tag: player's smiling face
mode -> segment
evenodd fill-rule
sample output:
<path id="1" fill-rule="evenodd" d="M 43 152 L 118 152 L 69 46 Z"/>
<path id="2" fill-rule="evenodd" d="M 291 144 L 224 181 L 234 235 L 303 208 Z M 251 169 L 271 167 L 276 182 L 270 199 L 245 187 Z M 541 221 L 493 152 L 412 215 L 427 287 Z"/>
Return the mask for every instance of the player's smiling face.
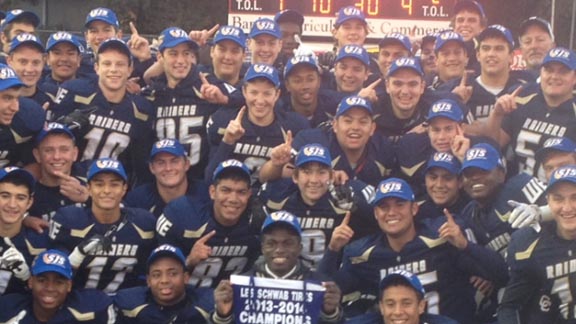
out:
<path id="1" fill-rule="evenodd" d="M 560 237 L 569 240 L 576 240 L 576 185 L 566 181 L 565 181 L 554 184 L 553 188 L 549 188 L 549 192 L 547 196 L 548 203 L 557 225 L 557 231 Z"/>
<path id="2" fill-rule="evenodd" d="M 150 266 L 147 277 L 147 284 L 155 301 L 162 306 L 169 306 L 174 305 L 184 299 L 186 295 L 185 288 L 190 276 L 184 269 L 183 265 L 175 259 L 171 257 L 161 257 L 155 261 Z"/>
<path id="3" fill-rule="evenodd" d="M 31 206 L 33 201 L 30 195 L 28 187 L 24 185 L 18 185 L 8 182 L 0 182 L 0 222 L 4 225 L 14 225 L 22 221 L 23 216 Z"/>
<path id="4" fill-rule="evenodd" d="M 435 73 L 437 69 L 436 60 L 436 54 L 434 51 L 434 42 L 429 41 L 424 44 L 421 49 L 421 55 L 420 57 L 423 70 L 426 75 L 431 75 Z"/>
<path id="5" fill-rule="evenodd" d="M 475 11 L 466 10 L 462 10 L 456 14 L 454 18 L 454 31 L 462 36 L 465 41 L 471 40 L 472 38 L 477 36 L 481 33 L 484 28 L 481 17 L 479 13 Z"/>
<path id="6" fill-rule="evenodd" d="M 132 68 L 130 60 L 125 54 L 114 49 L 110 49 L 98 55 L 97 63 L 95 63 L 95 70 L 99 78 L 98 79 L 99 86 L 104 90 L 112 92 L 121 91 L 125 90 L 128 78 L 132 72 Z"/>
<path id="7" fill-rule="evenodd" d="M 458 123 L 448 118 L 442 117 L 436 117 L 431 120 L 427 129 L 430 140 L 431 146 L 438 152 L 450 152 L 451 148 L 451 144 L 454 138 L 459 132 L 462 133 L 460 126 Z"/>
<path id="8" fill-rule="evenodd" d="M 246 181 L 232 178 L 219 180 L 216 184 L 211 185 L 209 189 L 210 196 L 213 201 L 213 210 L 215 219 L 222 225 L 227 226 L 231 226 L 236 224 L 247 207 L 249 198 L 251 194 L 251 189 Z"/>
<path id="9" fill-rule="evenodd" d="M 418 210 L 418 205 L 413 202 L 393 197 L 389 197 L 381 200 L 374 208 L 374 214 L 381 230 L 389 237 L 397 239 L 413 237 L 415 235 L 414 218 Z"/>
<path id="10" fill-rule="evenodd" d="M 214 45 L 211 49 L 210 53 L 215 75 L 222 80 L 233 80 L 239 78 L 240 72 L 245 56 L 245 52 L 243 48 L 235 42 L 230 40 L 222 40 Z"/>
<path id="11" fill-rule="evenodd" d="M 70 176 L 72 165 L 77 158 L 78 150 L 73 140 L 68 135 L 59 133 L 47 135 L 37 147 L 32 151 L 36 160 L 40 165 L 43 176 L 57 177 L 56 173 L 58 172 Z"/>
<path id="12" fill-rule="evenodd" d="M 107 212 L 117 210 L 119 210 L 121 201 L 125 194 L 127 189 L 127 185 L 125 181 L 117 175 L 113 173 L 104 172 L 96 175 L 88 182 L 88 191 L 92 200 L 92 210 L 94 213 L 99 212 Z"/>
<path id="13" fill-rule="evenodd" d="M 297 168 L 293 176 L 293 180 L 298 186 L 303 201 L 309 205 L 313 205 L 323 196 L 328 192 L 328 187 L 332 179 L 332 171 L 330 167 L 316 162 L 309 162 Z"/>
<path id="14" fill-rule="evenodd" d="M 379 303 L 380 311 L 383 318 L 384 324 L 419 324 L 420 315 L 424 312 L 426 303 L 424 299 L 418 298 L 416 291 L 414 289 L 404 285 L 394 285 L 386 288 Z"/>
<path id="15" fill-rule="evenodd" d="M 0 92 L 0 125 L 4 125 L 7 126 L 11 124 L 14 116 L 19 110 L 19 103 L 18 99 L 20 95 L 20 88 L 10 88 Z"/>
<path id="16" fill-rule="evenodd" d="M 321 83 L 320 76 L 317 70 L 307 65 L 302 64 L 292 69 L 285 81 L 286 87 L 291 96 L 292 102 L 302 106 L 309 106 L 317 103 L 319 89 Z"/>
<path id="17" fill-rule="evenodd" d="M 274 119 L 274 106 L 281 92 L 269 81 L 263 78 L 258 78 L 245 83 L 243 87 L 243 92 L 247 106 L 248 118 L 254 123 L 260 126 L 266 126 L 272 123 Z"/>
<path id="18" fill-rule="evenodd" d="M 174 188 L 186 182 L 186 173 L 190 166 L 188 158 L 180 156 L 176 156 L 170 153 L 162 152 L 155 155 L 149 166 L 151 173 L 155 176 L 157 184 L 161 187 L 170 188 Z"/>
<path id="19" fill-rule="evenodd" d="M 475 167 L 469 167 L 462 170 L 464 191 L 472 198 L 482 204 L 486 204 L 490 202 L 492 198 L 496 193 L 498 189 L 505 181 L 505 171 L 498 167 L 488 171 Z"/>
<path id="20" fill-rule="evenodd" d="M 448 41 L 437 51 L 437 70 L 440 80 L 447 81 L 451 79 L 462 77 L 466 67 L 468 60 L 466 51 L 462 45 L 456 41 Z"/>
<path id="21" fill-rule="evenodd" d="M 277 276 L 282 276 L 288 273 L 297 264 L 302 248 L 301 240 L 295 231 L 277 225 L 273 225 L 274 227 L 266 230 L 264 234 L 262 234 L 262 241 L 261 245 L 262 249 L 262 254 L 269 269 Z"/>
<path id="22" fill-rule="evenodd" d="M 358 107 L 353 107 L 348 110 L 342 115 L 338 117 L 334 120 L 333 129 L 336 135 L 337 140 L 340 146 L 345 150 L 351 150 L 355 151 L 364 149 L 374 132 L 376 127 L 371 115 L 366 109 Z"/>
<path id="23" fill-rule="evenodd" d="M 363 64 L 360 60 L 350 57 L 346 57 L 336 63 L 334 69 L 334 75 L 336 82 L 338 91 L 346 93 L 355 93 L 362 89 L 363 83 L 367 80 L 369 71 L 367 66 Z"/>
<path id="24" fill-rule="evenodd" d="M 281 39 L 275 38 L 274 36 L 266 34 L 261 34 L 249 40 L 249 45 L 252 55 L 252 64 L 262 63 L 264 64 L 273 65 L 277 58 L 282 48 L 282 43 Z"/>
<path id="25" fill-rule="evenodd" d="M 51 69 L 52 77 L 56 80 L 61 82 L 74 78 L 79 67 L 80 66 L 81 58 L 79 51 L 71 43 L 63 42 L 54 46 L 47 54 L 47 64 Z"/>
<path id="26" fill-rule="evenodd" d="M 436 205 L 444 207 L 450 206 L 452 204 L 459 198 L 459 192 L 462 187 L 462 183 L 457 175 L 451 173 L 446 169 L 437 167 L 433 167 L 426 172 L 425 177 L 425 183 L 427 192 Z"/>
<path id="27" fill-rule="evenodd" d="M 28 87 L 35 87 L 40 79 L 41 77 L 44 66 L 44 54 L 35 47 L 30 45 L 22 45 L 17 48 L 8 56 L 6 60 L 9 66 L 13 69 L 24 84 Z"/>
<path id="28" fill-rule="evenodd" d="M 558 104 L 573 97 L 572 92 L 576 84 L 576 71 L 571 70 L 563 64 L 556 62 L 551 62 L 542 66 L 540 74 L 542 91 L 546 99 L 551 98 Z"/>
<path id="29" fill-rule="evenodd" d="M 390 76 L 386 78 L 386 90 L 390 97 L 392 105 L 392 108 L 396 116 L 399 117 L 413 114 L 420 99 L 425 89 L 425 83 L 422 77 L 412 69 L 404 68 L 397 71 Z"/>
<path id="30" fill-rule="evenodd" d="M 556 45 L 546 30 L 544 30 L 539 26 L 533 25 L 528 27 L 523 35 L 519 37 L 519 43 L 522 53 L 522 57 L 525 61 L 529 69 L 538 69 L 541 65 L 548 51 Z"/>
<path id="31" fill-rule="evenodd" d="M 113 25 L 108 24 L 102 21 L 96 20 L 89 24 L 87 31 L 85 33 L 85 37 L 87 45 L 91 48 L 94 53 L 96 53 L 101 43 L 106 40 L 113 37 L 117 37 L 117 32 Z"/>
<path id="32" fill-rule="evenodd" d="M 366 25 L 362 20 L 358 19 L 349 19 L 333 30 L 333 35 L 336 41 L 339 48 L 348 45 L 356 45 L 363 46 L 365 42 L 366 38 L 368 34 L 368 29 Z"/>
<path id="33" fill-rule="evenodd" d="M 476 55 L 481 67 L 481 73 L 483 74 L 496 76 L 501 75 L 504 71 L 508 71 L 513 59 L 513 54 L 510 48 L 510 44 L 502 37 L 489 37 L 482 40 L 478 48 Z"/>
<path id="34" fill-rule="evenodd" d="M 546 153 L 545 157 L 543 158 L 542 165 L 545 175 L 546 182 L 549 182 L 552 172 L 558 168 L 568 165 L 572 164 L 576 164 L 576 153 L 565 152 L 557 150 Z"/>
<path id="35" fill-rule="evenodd" d="M 196 61 L 196 56 L 188 43 L 182 43 L 172 48 L 166 48 L 159 56 L 161 62 L 169 83 L 172 82 L 176 83 L 186 78 Z"/>
<path id="36" fill-rule="evenodd" d="M 399 43 L 394 43 L 385 45 L 379 49 L 378 62 L 379 69 L 384 77 L 387 73 L 389 68 L 393 61 L 399 58 L 403 57 L 407 57 L 411 54 L 404 46 Z"/>
<path id="37" fill-rule="evenodd" d="M 71 291 L 72 285 L 71 280 L 69 280 L 59 274 L 52 272 L 46 272 L 39 275 L 31 277 L 28 282 L 28 286 L 32 293 L 34 307 L 46 312 L 51 313 L 55 311 L 63 305 L 68 295 Z"/>

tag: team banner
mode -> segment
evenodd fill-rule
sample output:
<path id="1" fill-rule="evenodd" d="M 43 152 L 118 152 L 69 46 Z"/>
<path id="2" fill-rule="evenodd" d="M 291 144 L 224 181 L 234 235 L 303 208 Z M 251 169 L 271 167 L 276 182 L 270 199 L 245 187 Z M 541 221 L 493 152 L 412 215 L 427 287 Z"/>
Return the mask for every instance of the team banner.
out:
<path id="1" fill-rule="evenodd" d="M 318 322 L 323 302 L 325 288 L 321 284 L 304 281 L 276 279 L 262 278 L 236 275 L 232 275 L 230 279 L 233 287 L 234 297 L 234 314 L 236 323 L 249 324 L 314 324 Z"/>

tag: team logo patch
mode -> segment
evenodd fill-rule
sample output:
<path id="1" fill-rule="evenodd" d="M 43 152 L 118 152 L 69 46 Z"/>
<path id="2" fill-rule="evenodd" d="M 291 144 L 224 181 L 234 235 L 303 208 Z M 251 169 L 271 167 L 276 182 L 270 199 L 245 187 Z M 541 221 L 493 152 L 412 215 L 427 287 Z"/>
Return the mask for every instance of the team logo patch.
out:
<path id="1" fill-rule="evenodd" d="M 308 56 L 296 56 L 291 58 L 290 63 L 294 65 L 300 63 L 312 63 L 311 60 L 312 59 Z"/>
<path id="2" fill-rule="evenodd" d="M 273 30 L 275 29 L 275 25 L 273 22 L 269 21 L 257 21 L 255 24 L 257 29 L 260 30 Z"/>
<path id="3" fill-rule="evenodd" d="M 232 167 L 242 167 L 242 163 L 240 161 L 232 159 L 230 159 L 222 162 L 222 166 L 223 168 Z"/>
<path id="4" fill-rule="evenodd" d="M 353 97 L 349 97 L 346 99 L 346 103 L 351 106 L 356 106 L 361 105 L 366 106 L 367 104 L 366 100 L 360 97 L 354 96 Z"/>
<path id="5" fill-rule="evenodd" d="M 254 63 L 253 68 L 256 73 L 262 73 L 272 75 L 273 73 L 273 68 L 270 66 L 262 64 L 255 64 Z"/>
<path id="6" fill-rule="evenodd" d="M 158 142 L 154 145 L 158 148 L 174 147 L 175 145 L 175 141 L 171 139 L 164 139 Z"/>
<path id="7" fill-rule="evenodd" d="M 110 160 L 99 160 L 96 162 L 96 166 L 100 169 L 119 169 L 120 164 L 119 163 L 118 161 Z"/>
<path id="8" fill-rule="evenodd" d="M 96 8 L 98 9 L 93 9 L 89 14 L 90 17 L 95 17 L 108 16 L 108 10 L 101 8 Z"/>
<path id="9" fill-rule="evenodd" d="M 64 40 L 72 40 L 72 36 L 70 33 L 64 32 L 58 32 L 54 34 L 53 33 L 52 38 L 57 41 Z"/>
<path id="10" fill-rule="evenodd" d="M 13 166 L 7 166 L 9 167 L 5 167 L 4 170 L 7 173 L 9 173 L 20 168 Z"/>
<path id="11" fill-rule="evenodd" d="M 287 212 L 283 211 L 280 211 L 270 214 L 271 219 L 275 221 L 282 221 L 291 222 L 291 223 L 295 221 L 295 217 L 291 214 Z"/>
<path id="12" fill-rule="evenodd" d="M 396 65 L 400 67 L 407 66 L 416 66 L 416 62 L 414 58 L 402 57 L 404 58 L 400 58 L 395 61 Z"/>
<path id="13" fill-rule="evenodd" d="M 169 29 L 169 33 L 172 37 L 177 38 L 183 38 L 183 37 L 187 38 L 188 36 L 185 31 L 179 28 L 174 28 L 170 30 Z"/>
<path id="14" fill-rule="evenodd" d="M 10 14 L 15 16 L 19 15 L 24 11 L 20 9 L 14 9 L 16 10 L 12 10 L 11 9 Z"/>
<path id="15" fill-rule="evenodd" d="M 544 148 L 547 148 L 559 145 L 562 143 L 562 139 L 560 138 L 550 138 L 546 140 L 543 145 Z"/>
<path id="16" fill-rule="evenodd" d="M 176 253 L 176 248 L 173 246 L 166 244 L 165 244 L 156 248 L 153 252 L 154 254 L 160 252 L 164 251 L 168 251 L 171 252 Z"/>
<path id="17" fill-rule="evenodd" d="M 42 260 L 45 264 L 50 265 L 66 266 L 65 265 L 65 258 L 61 255 L 53 253 L 47 253 L 43 255 Z"/>
<path id="18" fill-rule="evenodd" d="M 16 78 L 16 74 L 15 73 L 11 68 L 7 67 L 0 69 L 0 79 L 7 79 Z"/>
<path id="19" fill-rule="evenodd" d="M 38 42 L 38 40 L 36 36 L 31 34 L 25 33 L 24 33 L 16 36 L 16 39 L 20 42 L 29 41 L 33 41 Z"/>
<path id="20" fill-rule="evenodd" d="M 346 45 L 343 50 L 345 53 L 350 54 L 354 54 L 361 55 L 363 52 L 363 48 L 359 46 L 353 45 Z"/>
<path id="21" fill-rule="evenodd" d="M 560 48 L 556 48 L 551 50 L 550 49 L 549 56 L 552 58 L 569 58 L 570 54 L 570 52 L 564 49 Z"/>
<path id="22" fill-rule="evenodd" d="M 556 179 L 569 178 L 576 177 L 576 168 L 566 167 L 568 168 L 562 168 L 558 169 L 554 172 L 553 177 Z"/>
<path id="23" fill-rule="evenodd" d="M 440 35 L 440 39 L 444 40 L 457 39 L 458 39 L 458 34 L 457 34 L 454 32 L 446 32 L 441 34 Z"/>
<path id="24" fill-rule="evenodd" d="M 445 152 L 436 152 L 433 156 L 433 160 L 439 162 L 446 162 L 450 163 L 452 162 L 454 157 L 450 154 Z"/>
<path id="25" fill-rule="evenodd" d="M 219 30 L 219 32 L 220 34 L 228 36 L 238 36 L 240 35 L 240 31 L 237 29 L 233 27 L 227 26 L 223 27 Z"/>
<path id="26" fill-rule="evenodd" d="M 52 123 L 48 123 L 44 129 L 46 131 L 57 130 L 64 129 L 64 125 L 54 122 L 50 122 Z"/>
<path id="27" fill-rule="evenodd" d="M 303 149 L 303 154 L 306 156 L 319 156 L 323 157 L 325 154 L 325 149 L 319 146 L 308 146 Z"/>
<path id="28" fill-rule="evenodd" d="M 381 184 L 379 190 L 384 194 L 392 192 L 402 192 L 402 183 L 393 181 L 391 182 L 389 182 Z"/>
<path id="29" fill-rule="evenodd" d="M 452 104 L 448 102 L 441 102 L 434 104 L 431 109 L 434 113 L 443 112 L 451 112 L 452 110 Z"/>
<path id="30" fill-rule="evenodd" d="M 347 7 L 341 12 L 346 16 L 360 16 L 361 14 L 360 10 L 356 8 L 352 7 Z"/>
<path id="31" fill-rule="evenodd" d="M 486 159 L 487 155 L 487 153 L 486 149 L 482 148 L 473 148 L 475 149 L 470 149 L 466 154 L 466 160 L 485 159 Z"/>

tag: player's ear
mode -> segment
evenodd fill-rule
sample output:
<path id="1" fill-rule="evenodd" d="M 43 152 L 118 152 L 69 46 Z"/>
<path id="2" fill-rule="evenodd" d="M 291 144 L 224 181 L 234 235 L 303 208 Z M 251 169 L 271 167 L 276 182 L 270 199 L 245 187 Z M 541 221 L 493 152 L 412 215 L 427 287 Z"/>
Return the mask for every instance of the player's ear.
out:
<path id="1" fill-rule="evenodd" d="M 214 184 L 211 184 L 209 187 L 209 194 L 211 199 L 213 200 L 215 199 L 216 187 Z"/>
<path id="2" fill-rule="evenodd" d="M 418 310 L 419 314 L 423 314 L 426 308 L 426 299 L 423 298 L 419 300 L 418 306 Z"/>
<path id="3" fill-rule="evenodd" d="M 411 204 L 412 216 L 414 216 L 418 213 L 419 207 L 418 203 L 416 202 L 412 202 Z"/>
<path id="4" fill-rule="evenodd" d="M 36 162 L 40 163 L 40 156 L 38 148 L 34 147 L 36 148 L 33 148 L 32 152 L 34 157 L 36 161 Z M 73 159 L 76 160 L 76 159 L 77 158 Z"/>

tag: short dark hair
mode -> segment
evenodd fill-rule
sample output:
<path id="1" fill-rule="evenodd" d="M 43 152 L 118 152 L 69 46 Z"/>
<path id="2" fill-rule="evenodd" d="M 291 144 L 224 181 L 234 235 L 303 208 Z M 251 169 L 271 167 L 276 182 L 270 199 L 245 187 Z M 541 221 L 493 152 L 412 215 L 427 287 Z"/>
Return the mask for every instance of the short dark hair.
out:
<path id="1" fill-rule="evenodd" d="M 217 177 L 213 180 L 213 185 L 216 186 L 223 180 L 241 181 L 246 183 L 249 188 L 251 184 L 251 182 L 250 177 L 245 173 L 238 168 L 228 168 L 230 169 L 225 169 L 219 173 Z"/>
<path id="2" fill-rule="evenodd" d="M 1 183 L 8 183 L 12 184 L 16 186 L 25 186 L 28 190 L 28 194 L 31 198 L 32 196 L 34 191 L 29 182 L 24 179 L 23 179 L 17 174 L 7 174 L 0 182 Z"/>
<path id="3" fill-rule="evenodd" d="M 23 17 L 19 17 L 7 24 L 3 27 L 2 31 L 6 37 L 7 38 L 9 39 L 10 31 L 11 33 L 14 24 L 17 23 L 22 23 L 27 24 L 33 26 L 36 31 L 36 29 L 35 22 L 31 19 L 25 15 L 21 16 Z"/>
<path id="4" fill-rule="evenodd" d="M 423 300 L 424 296 L 421 292 L 415 289 L 407 280 L 408 279 L 398 276 L 397 277 L 391 278 L 388 282 L 385 287 L 383 287 L 379 293 L 379 297 L 380 301 L 383 297 L 384 293 L 384 291 L 390 287 L 401 286 L 409 288 L 415 292 L 417 296 L 418 301 Z"/>

